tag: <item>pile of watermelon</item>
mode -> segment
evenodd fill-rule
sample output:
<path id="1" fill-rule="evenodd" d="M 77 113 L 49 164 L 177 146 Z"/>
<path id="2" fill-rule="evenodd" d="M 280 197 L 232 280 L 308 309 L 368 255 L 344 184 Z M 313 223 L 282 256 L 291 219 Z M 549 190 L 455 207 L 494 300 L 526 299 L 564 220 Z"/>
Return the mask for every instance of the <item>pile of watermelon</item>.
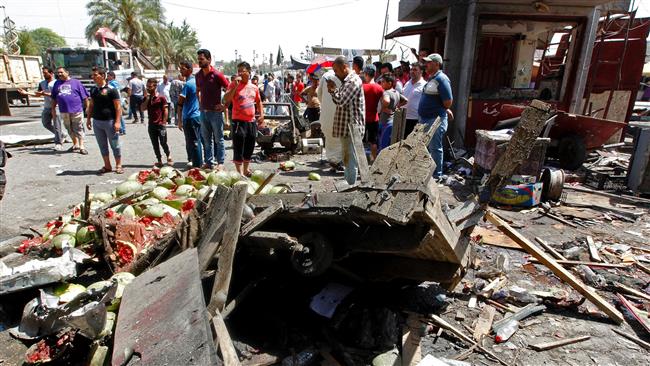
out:
<path id="1" fill-rule="evenodd" d="M 98 209 L 115 200 L 133 194 L 133 198 L 103 211 L 106 221 L 114 225 L 135 223 L 142 226 L 144 234 L 137 240 L 111 240 L 110 244 L 114 254 L 113 259 L 119 267 L 129 264 L 139 255 L 144 253 L 161 238 L 174 229 L 179 223 L 196 205 L 197 200 L 202 200 L 219 185 L 231 187 L 237 185 L 246 185 L 248 194 L 254 194 L 270 174 L 257 169 L 248 180 L 235 171 L 207 171 L 195 168 L 184 173 L 171 167 L 163 167 L 159 169 L 143 170 L 128 177 L 126 181 L 120 184 L 111 192 L 98 192 L 90 195 L 90 206 L 91 216 Z M 43 257 L 60 255 L 64 247 L 76 247 L 91 255 L 96 253 L 100 242 L 94 226 L 80 219 L 83 208 L 83 203 L 74 207 L 71 214 L 62 216 L 45 224 L 44 235 L 22 241 L 18 251 L 22 253 L 35 252 Z M 287 186 L 266 184 L 259 194 L 283 193 L 287 191 Z M 141 191 L 149 193 L 138 195 Z"/>

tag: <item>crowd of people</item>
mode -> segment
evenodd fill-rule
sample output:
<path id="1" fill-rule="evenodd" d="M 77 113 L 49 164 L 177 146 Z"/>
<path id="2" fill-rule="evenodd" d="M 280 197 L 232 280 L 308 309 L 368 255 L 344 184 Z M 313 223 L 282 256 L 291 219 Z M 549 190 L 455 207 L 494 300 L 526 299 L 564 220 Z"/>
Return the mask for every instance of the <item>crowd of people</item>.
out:
<path id="1" fill-rule="evenodd" d="M 370 161 L 374 160 L 381 151 L 391 144 L 394 114 L 402 107 L 406 116 L 405 134 L 410 133 L 418 122 L 431 126 L 438 117 L 442 121 L 428 148 L 436 164 L 434 178 L 442 176 L 443 158 L 442 140 L 447 128 L 447 120 L 454 117 L 450 110 L 452 99 L 450 81 L 442 71 L 443 59 L 439 54 L 420 51 L 418 62 L 366 63 L 362 57 L 356 56 L 350 65 L 344 56 L 336 57 L 330 70 L 325 70 L 305 76 L 301 73 L 279 77 L 272 73 L 253 76 L 250 64 L 241 61 L 237 66 L 237 73 L 229 78 L 212 66 L 210 50 L 200 49 L 197 53 L 198 72 L 193 73 L 193 61 L 180 62 L 178 77 L 170 81 L 166 74 L 161 80 L 154 78 L 144 80 L 134 72 L 124 88 L 115 80 L 115 74 L 102 68 L 93 68 L 92 77 L 95 84 L 88 92 L 78 80 L 71 78 L 65 68 L 43 68 L 44 79 L 35 93 L 21 93 L 44 97 L 42 123 L 54 136 L 55 149 L 61 152 L 63 142 L 72 141 L 69 151 L 86 155 L 85 128 L 93 130 L 103 161 L 99 174 L 111 172 L 123 173 L 120 136 L 126 134 L 125 119 L 122 114 L 125 102 L 122 92 L 129 98 L 127 119 L 133 119 L 133 123 L 145 123 L 144 110 L 148 117 L 148 131 L 156 161 L 153 165 L 173 164 L 167 137 L 167 128 L 174 125 L 183 131 L 188 165 L 217 170 L 223 169 L 226 156 L 224 129 L 231 128 L 233 162 L 237 171 L 244 176 L 251 176 L 250 164 L 258 131 L 265 126 L 265 114 L 274 115 L 287 113 L 276 107 L 264 107 L 264 103 L 275 103 L 287 95 L 296 116 L 304 108 L 305 121 L 319 125 L 325 138 L 327 157 L 334 171 L 343 171 L 348 184 L 356 183 L 358 158 L 354 152 L 354 136 L 361 136 L 370 149 Z M 112 151 L 114 168 L 109 155 Z"/>

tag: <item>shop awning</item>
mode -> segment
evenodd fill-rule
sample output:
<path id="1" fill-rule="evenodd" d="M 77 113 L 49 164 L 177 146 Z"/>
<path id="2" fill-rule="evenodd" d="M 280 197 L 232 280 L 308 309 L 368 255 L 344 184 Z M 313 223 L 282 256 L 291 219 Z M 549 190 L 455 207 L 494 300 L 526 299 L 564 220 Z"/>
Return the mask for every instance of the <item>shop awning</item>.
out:
<path id="1" fill-rule="evenodd" d="M 386 39 L 390 39 L 398 37 L 409 36 L 414 35 L 418 35 L 435 29 L 441 25 L 441 23 L 423 23 L 418 25 L 406 26 L 400 27 L 392 32 L 388 33 L 384 38 Z"/>

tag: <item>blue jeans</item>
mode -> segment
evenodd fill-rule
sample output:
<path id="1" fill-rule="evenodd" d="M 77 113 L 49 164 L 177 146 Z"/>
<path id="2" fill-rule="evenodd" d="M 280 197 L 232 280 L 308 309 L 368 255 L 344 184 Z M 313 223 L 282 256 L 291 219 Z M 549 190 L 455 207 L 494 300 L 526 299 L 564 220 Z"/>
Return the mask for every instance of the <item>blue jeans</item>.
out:
<path id="1" fill-rule="evenodd" d="M 58 114 L 55 120 L 52 119 L 52 112 L 51 108 L 44 108 L 41 115 L 42 121 L 42 125 L 47 129 L 54 134 L 54 144 L 62 144 L 66 136 L 66 134 L 62 127 L 61 120 Z"/>
<path id="2" fill-rule="evenodd" d="M 130 96 L 129 105 L 129 116 L 130 118 L 132 114 L 135 121 L 138 121 L 138 114 L 139 112 L 141 122 L 144 123 L 144 112 L 140 109 L 140 105 L 141 105 L 144 99 L 144 96 L 140 95 L 132 95 Z"/>
<path id="3" fill-rule="evenodd" d="M 352 140 L 352 137 L 350 135 L 341 138 L 342 149 L 343 163 L 345 167 L 344 177 L 346 181 L 349 185 L 355 185 L 357 178 L 357 158 L 354 153 L 354 148 Z M 364 159 L 365 157 L 359 157 Z"/>
<path id="4" fill-rule="evenodd" d="M 201 130 L 204 146 L 204 154 L 205 162 L 210 168 L 216 164 L 223 164 L 225 159 L 225 144 L 223 135 L 224 125 L 223 113 L 214 111 L 201 111 L 201 118 L 202 126 Z"/>
<path id="5" fill-rule="evenodd" d="M 120 131 L 118 131 L 122 134 L 125 134 L 126 132 L 125 121 L 123 116 L 121 116 L 120 127 Z"/>
<path id="6" fill-rule="evenodd" d="M 183 129 L 185 138 L 187 155 L 188 155 L 188 160 L 192 162 L 193 167 L 199 167 L 203 164 L 201 136 L 201 125 L 200 120 L 197 116 L 196 118 L 191 118 L 183 119 Z"/>
<path id="7" fill-rule="evenodd" d="M 121 158 L 121 145 L 119 139 L 119 134 L 115 132 L 113 120 L 101 120 L 93 119 L 93 130 L 102 156 L 105 157 L 109 156 L 109 144 L 115 158 Z"/>
<path id="8" fill-rule="evenodd" d="M 446 114 L 442 117 L 440 117 L 441 123 L 428 145 L 428 149 L 436 165 L 433 176 L 437 178 L 441 176 L 443 172 L 443 138 L 447 130 L 448 124 L 447 116 Z M 436 118 L 435 116 L 431 118 L 421 118 L 420 123 L 428 124 L 429 128 L 433 125 Z"/>
<path id="9" fill-rule="evenodd" d="M 391 141 L 393 125 L 393 120 L 391 117 L 388 121 L 379 124 L 379 128 L 380 132 L 379 131 L 378 148 L 378 152 L 389 146 Z"/>

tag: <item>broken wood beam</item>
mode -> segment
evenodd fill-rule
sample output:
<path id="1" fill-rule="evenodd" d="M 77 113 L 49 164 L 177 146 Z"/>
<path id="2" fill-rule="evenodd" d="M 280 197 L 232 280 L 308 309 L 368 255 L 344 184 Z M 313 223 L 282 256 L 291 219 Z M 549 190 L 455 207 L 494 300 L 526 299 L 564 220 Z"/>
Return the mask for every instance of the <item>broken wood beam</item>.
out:
<path id="1" fill-rule="evenodd" d="M 218 267 L 208 308 L 209 314 L 215 314 L 217 310 L 222 311 L 226 302 L 232 274 L 232 267 L 241 224 L 241 219 L 245 202 L 247 195 L 247 185 L 240 185 L 233 188 L 231 198 L 227 209 L 228 215 L 224 224 L 225 229 L 221 245 L 221 249 L 218 261 Z"/>
<path id="2" fill-rule="evenodd" d="M 255 231 L 246 237 L 245 241 L 250 244 L 258 247 L 267 248 L 275 248 L 299 251 L 303 251 L 303 246 L 299 243 L 295 237 L 290 237 L 287 233 L 279 232 Z"/>
<path id="3" fill-rule="evenodd" d="M 473 338 L 479 343 L 483 337 L 489 334 L 493 321 L 496 310 L 493 306 L 486 305 L 481 312 L 477 321 L 475 327 L 473 331 Z"/>
<path id="4" fill-rule="evenodd" d="M 218 365 L 218 359 L 209 324 L 198 265 L 197 252 L 195 248 L 191 248 L 150 269 L 137 277 L 125 288 L 114 333 L 114 345 L 112 351 L 112 365 L 142 364 L 146 365 Z M 135 356 L 130 364 L 125 350 L 130 350 L 130 355 L 140 355 L 140 360 Z"/>
<path id="5" fill-rule="evenodd" d="M 91 204 L 90 195 L 90 189 L 89 185 L 85 185 L 85 189 L 84 202 L 83 209 L 81 213 L 81 218 L 84 220 L 88 220 L 90 216 L 90 208 Z"/>
<path id="6" fill-rule="evenodd" d="M 257 195 L 261 193 L 265 186 L 269 184 L 276 174 L 276 172 L 274 171 L 266 177 L 264 181 L 262 182 L 254 193 L 253 195 Z"/>
<path id="7" fill-rule="evenodd" d="M 204 219 L 204 227 L 201 234 L 201 238 L 197 245 L 201 272 L 204 272 L 210 264 L 218 249 L 221 240 L 221 236 L 216 234 L 220 231 L 219 229 L 223 226 L 226 219 L 229 199 L 232 194 L 232 190 L 224 186 L 218 185 L 213 197 L 209 202 Z"/>
<path id="8" fill-rule="evenodd" d="M 546 266 L 558 277 L 569 284 L 577 291 L 588 299 L 615 322 L 619 324 L 624 321 L 623 315 L 613 306 L 592 289 L 585 285 L 549 255 L 542 250 L 490 210 L 488 210 L 485 217 L 498 228 Z"/>
<path id="9" fill-rule="evenodd" d="M 561 340 L 529 345 L 530 348 L 536 351 L 543 351 L 552 349 L 563 346 L 577 343 L 585 341 L 591 338 L 591 336 L 587 335 L 586 336 L 582 336 L 571 338 Z"/>
<path id="10" fill-rule="evenodd" d="M 240 365 L 236 350 L 233 344 L 224 320 L 219 311 L 216 311 L 212 318 L 212 322 L 216 335 L 216 344 L 221 352 L 223 360 L 225 366 L 236 366 Z"/>
<path id="11" fill-rule="evenodd" d="M 597 262 L 602 262 L 602 260 L 598 252 L 598 248 L 597 248 L 593 239 L 591 236 L 587 236 L 586 239 L 591 260 Z"/>
<path id="12" fill-rule="evenodd" d="M 626 268 L 630 267 L 633 263 L 624 263 L 616 264 L 612 263 L 596 262 L 591 262 L 571 260 L 556 260 L 555 262 L 559 264 L 570 266 L 581 265 L 585 265 L 590 267 L 613 268 Z M 528 260 L 532 263 L 544 263 L 536 258 L 529 258 Z"/>
<path id="13" fill-rule="evenodd" d="M 624 332 L 618 329 L 614 328 L 612 331 L 637 344 L 645 349 L 650 351 L 650 343 L 646 342 L 635 336 Z"/>
<path id="14" fill-rule="evenodd" d="M 546 122 L 551 116 L 551 105 L 539 100 L 533 100 L 528 107 L 526 107 L 521 116 L 520 121 L 515 128 L 504 153 L 499 158 L 491 172 L 486 185 L 489 189 L 488 201 L 497 190 L 506 185 L 522 162 L 528 158 Z"/>
<path id="15" fill-rule="evenodd" d="M 640 297 L 648 301 L 650 301 L 650 295 L 649 295 L 645 293 L 629 287 L 623 284 L 618 282 L 614 282 L 614 287 L 620 291 L 639 297 Z"/>
<path id="16" fill-rule="evenodd" d="M 235 310 L 236 306 L 242 302 L 259 283 L 266 279 L 266 277 L 263 277 L 250 282 L 232 301 L 227 304 L 221 314 L 224 319 L 228 318 L 229 315 Z"/>
<path id="17" fill-rule="evenodd" d="M 638 323 L 650 334 L 650 321 L 646 319 L 648 319 L 647 315 L 645 315 L 630 302 L 629 300 L 619 293 L 616 293 L 617 296 L 621 304 Z"/>
<path id="18" fill-rule="evenodd" d="M 266 208 L 242 226 L 240 236 L 244 237 L 247 236 L 258 228 L 265 224 L 269 220 L 277 213 L 285 207 L 280 199 L 277 202 Z"/>
<path id="19" fill-rule="evenodd" d="M 507 363 L 499 358 L 490 351 L 485 348 L 469 337 L 452 325 L 442 318 L 434 314 L 430 314 L 429 318 L 434 321 L 435 324 L 442 328 L 443 328 L 458 338 L 464 341 L 472 346 L 476 345 L 478 349 L 484 354 L 497 361 L 503 365 L 508 365 Z"/>
<path id="20" fill-rule="evenodd" d="M 535 239 L 544 249 L 550 253 L 557 259 L 562 260 L 566 260 L 566 258 L 552 247 L 545 241 L 539 237 L 535 237 Z"/>
<path id="21" fill-rule="evenodd" d="M 575 224 L 557 215 L 553 214 L 549 212 L 544 211 L 542 214 L 559 222 L 569 226 L 573 228 L 577 228 L 578 226 Z"/>

